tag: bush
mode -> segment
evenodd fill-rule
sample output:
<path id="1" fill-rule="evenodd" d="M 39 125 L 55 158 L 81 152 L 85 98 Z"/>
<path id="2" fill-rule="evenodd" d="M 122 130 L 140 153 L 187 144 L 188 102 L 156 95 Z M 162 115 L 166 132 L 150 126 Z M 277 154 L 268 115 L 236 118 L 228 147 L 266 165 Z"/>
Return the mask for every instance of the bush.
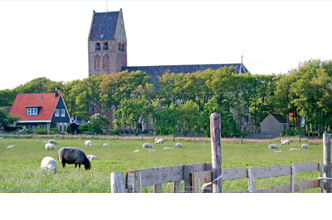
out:
<path id="1" fill-rule="evenodd" d="M 17 129 L 21 129 L 25 126 L 20 125 L 18 126 L 9 126 L 4 128 L 5 131 L 10 132 L 16 131 Z"/>
<path id="2" fill-rule="evenodd" d="M 279 135 L 284 136 L 284 135 L 286 136 L 290 136 L 301 135 L 305 135 L 303 131 L 298 129 L 291 128 L 289 129 L 281 131 L 283 132 Z"/>
<path id="3" fill-rule="evenodd" d="M 81 124 L 78 128 L 79 131 L 83 133 L 85 133 L 89 131 L 90 129 L 90 123 L 83 123 L 85 124 Z"/>
<path id="4" fill-rule="evenodd" d="M 34 131 L 33 133 L 36 134 L 47 134 L 47 131 L 42 128 L 44 127 L 40 126 L 37 126 L 37 127 Z"/>
<path id="5" fill-rule="evenodd" d="M 59 134 L 60 132 L 58 128 L 54 127 L 52 129 L 51 127 L 49 134 Z"/>
<path id="6" fill-rule="evenodd" d="M 67 133 L 72 134 L 72 131 L 70 126 L 67 126 Z"/>

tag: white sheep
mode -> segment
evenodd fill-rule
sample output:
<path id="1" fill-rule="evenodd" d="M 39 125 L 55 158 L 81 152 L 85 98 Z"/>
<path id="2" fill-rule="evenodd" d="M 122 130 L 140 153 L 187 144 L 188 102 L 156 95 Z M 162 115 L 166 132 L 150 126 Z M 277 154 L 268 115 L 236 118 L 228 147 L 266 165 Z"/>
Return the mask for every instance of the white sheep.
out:
<path id="1" fill-rule="evenodd" d="M 152 145 L 148 143 L 144 143 L 142 146 L 142 148 L 153 148 L 153 146 Z"/>
<path id="2" fill-rule="evenodd" d="M 290 151 L 299 151 L 301 149 L 299 148 L 291 148 Z"/>
<path id="3" fill-rule="evenodd" d="M 154 142 L 157 144 L 164 144 L 164 139 L 158 139 Z"/>
<path id="4" fill-rule="evenodd" d="M 175 147 L 183 148 L 181 147 L 183 147 L 181 143 L 176 143 Z"/>
<path id="5" fill-rule="evenodd" d="M 154 152 L 156 150 L 149 150 L 149 152 Z"/>
<path id="6" fill-rule="evenodd" d="M 15 146 L 13 145 L 9 146 L 6 148 L 15 148 Z"/>
<path id="7" fill-rule="evenodd" d="M 51 157 L 47 157 L 43 158 L 43 159 L 41 163 L 41 169 L 51 171 L 56 172 L 58 168 L 58 164 L 57 164 L 56 160 Z"/>
<path id="8" fill-rule="evenodd" d="M 165 147 L 164 150 L 170 150 L 174 149 L 174 147 Z"/>
<path id="9" fill-rule="evenodd" d="M 92 142 L 90 140 L 86 140 L 84 143 L 86 147 L 92 147 Z"/>
<path id="10" fill-rule="evenodd" d="M 281 150 L 279 151 L 275 151 L 275 153 L 278 153 L 283 152 Z"/>
<path id="11" fill-rule="evenodd" d="M 283 140 L 282 138 L 281 143 L 283 145 L 289 145 L 290 143 L 290 141 L 288 140 Z"/>
<path id="12" fill-rule="evenodd" d="M 57 149 L 54 144 L 48 143 L 45 144 L 45 149 L 48 150 L 57 150 Z"/>
<path id="13" fill-rule="evenodd" d="M 155 138 L 155 143 L 158 139 L 159 138 Z"/>
<path id="14" fill-rule="evenodd" d="M 268 148 L 269 149 L 280 149 L 279 146 L 278 146 L 274 144 L 270 144 Z"/>
<path id="15" fill-rule="evenodd" d="M 51 139 L 47 141 L 49 142 L 48 143 L 54 144 L 58 144 L 57 143 L 55 140 Z"/>
<path id="16" fill-rule="evenodd" d="M 308 145 L 306 144 L 302 144 L 301 148 L 303 148 L 308 149 Z"/>
<path id="17" fill-rule="evenodd" d="M 92 155 L 88 155 L 87 157 L 89 160 L 89 161 L 93 160 L 97 160 L 96 156 Z"/>
<path id="18" fill-rule="evenodd" d="M 0 137 L 1 141 L 3 138 L 4 137 Z"/>
<path id="19" fill-rule="evenodd" d="M 108 147 L 110 146 L 106 143 L 105 143 L 102 145 Z"/>
<path id="20" fill-rule="evenodd" d="M 134 150 L 136 151 L 132 151 L 135 152 L 139 152 L 139 150 Z"/>

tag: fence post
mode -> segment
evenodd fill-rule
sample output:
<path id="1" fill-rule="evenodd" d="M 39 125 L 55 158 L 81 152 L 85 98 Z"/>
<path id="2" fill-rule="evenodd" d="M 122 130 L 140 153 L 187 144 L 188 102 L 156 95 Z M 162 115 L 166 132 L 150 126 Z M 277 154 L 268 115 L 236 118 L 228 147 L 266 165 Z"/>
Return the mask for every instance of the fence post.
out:
<path id="1" fill-rule="evenodd" d="M 173 143 L 175 139 L 175 135 L 173 133 Z"/>
<path id="2" fill-rule="evenodd" d="M 236 143 L 235 139 L 235 135 L 233 138 L 234 138 L 234 145 Z"/>
<path id="3" fill-rule="evenodd" d="M 126 190 L 124 176 L 122 172 L 112 172 L 111 175 L 111 193 L 126 193 Z"/>
<path id="4" fill-rule="evenodd" d="M 324 148 L 323 152 L 324 172 L 324 178 L 331 178 L 331 134 L 329 134 L 325 132 L 323 135 L 323 142 Z M 331 193 L 331 180 L 329 179 L 324 179 L 324 193 Z"/>
<path id="5" fill-rule="evenodd" d="M 241 135 L 241 144 L 243 144 L 242 138 L 243 138 Z"/>
<path id="6" fill-rule="evenodd" d="M 221 162 L 222 164 L 221 157 L 221 119 L 220 114 L 216 113 L 212 113 L 210 116 L 210 125 L 211 145 L 212 166 L 212 180 L 214 180 L 220 176 L 222 174 L 221 169 Z M 213 182 L 213 193 L 221 193 L 222 191 L 222 182 L 221 178 L 215 182 Z"/>
<path id="7" fill-rule="evenodd" d="M 301 143 L 301 136 L 299 136 L 299 143 Z"/>

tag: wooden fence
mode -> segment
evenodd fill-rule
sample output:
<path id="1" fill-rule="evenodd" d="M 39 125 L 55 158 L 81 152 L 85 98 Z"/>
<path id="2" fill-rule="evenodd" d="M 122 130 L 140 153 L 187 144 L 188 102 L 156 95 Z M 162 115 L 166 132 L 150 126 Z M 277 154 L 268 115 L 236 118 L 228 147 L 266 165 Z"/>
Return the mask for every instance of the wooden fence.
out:
<path id="1" fill-rule="evenodd" d="M 295 163 L 291 165 L 282 165 L 263 167 L 235 168 L 221 170 L 221 143 L 220 114 L 212 113 L 210 119 L 212 163 L 205 163 L 155 168 L 136 170 L 130 170 L 126 172 L 126 180 L 124 180 L 124 175 L 120 172 L 114 172 L 111 176 L 112 193 L 141 193 L 142 187 L 153 186 L 153 192 L 158 193 L 162 192 L 161 184 L 171 182 L 173 182 L 173 193 L 192 193 L 207 192 L 222 193 L 222 181 L 240 179 L 248 179 L 248 189 L 241 191 L 235 191 L 235 193 L 290 193 L 319 187 L 321 192 L 331 193 L 331 134 L 324 133 L 323 138 L 323 147 L 324 160 L 323 164 L 319 162 L 311 163 Z M 276 177 L 280 176 L 290 176 L 290 184 L 271 187 L 266 189 L 257 189 L 254 182 L 258 179 Z M 295 174 L 302 172 L 311 172 L 318 171 L 316 179 L 295 182 Z M 184 192 L 180 189 L 183 180 Z M 206 186 L 204 190 L 200 189 L 202 184 Z"/>

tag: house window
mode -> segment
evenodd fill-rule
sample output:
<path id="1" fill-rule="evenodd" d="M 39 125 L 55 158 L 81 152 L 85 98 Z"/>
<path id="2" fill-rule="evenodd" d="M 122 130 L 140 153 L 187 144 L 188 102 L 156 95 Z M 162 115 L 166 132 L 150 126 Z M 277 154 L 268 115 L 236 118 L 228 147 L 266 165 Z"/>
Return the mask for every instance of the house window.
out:
<path id="1" fill-rule="evenodd" d="M 61 117 L 65 117 L 65 109 L 61 109 Z"/>
<path id="2" fill-rule="evenodd" d="M 27 111 L 27 115 L 37 115 L 37 108 L 28 108 Z"/>
<path id="3" fill-rule="evenodd" d="M 59 109 L 55 109 L 55 117 L 59 117 Z"/>

